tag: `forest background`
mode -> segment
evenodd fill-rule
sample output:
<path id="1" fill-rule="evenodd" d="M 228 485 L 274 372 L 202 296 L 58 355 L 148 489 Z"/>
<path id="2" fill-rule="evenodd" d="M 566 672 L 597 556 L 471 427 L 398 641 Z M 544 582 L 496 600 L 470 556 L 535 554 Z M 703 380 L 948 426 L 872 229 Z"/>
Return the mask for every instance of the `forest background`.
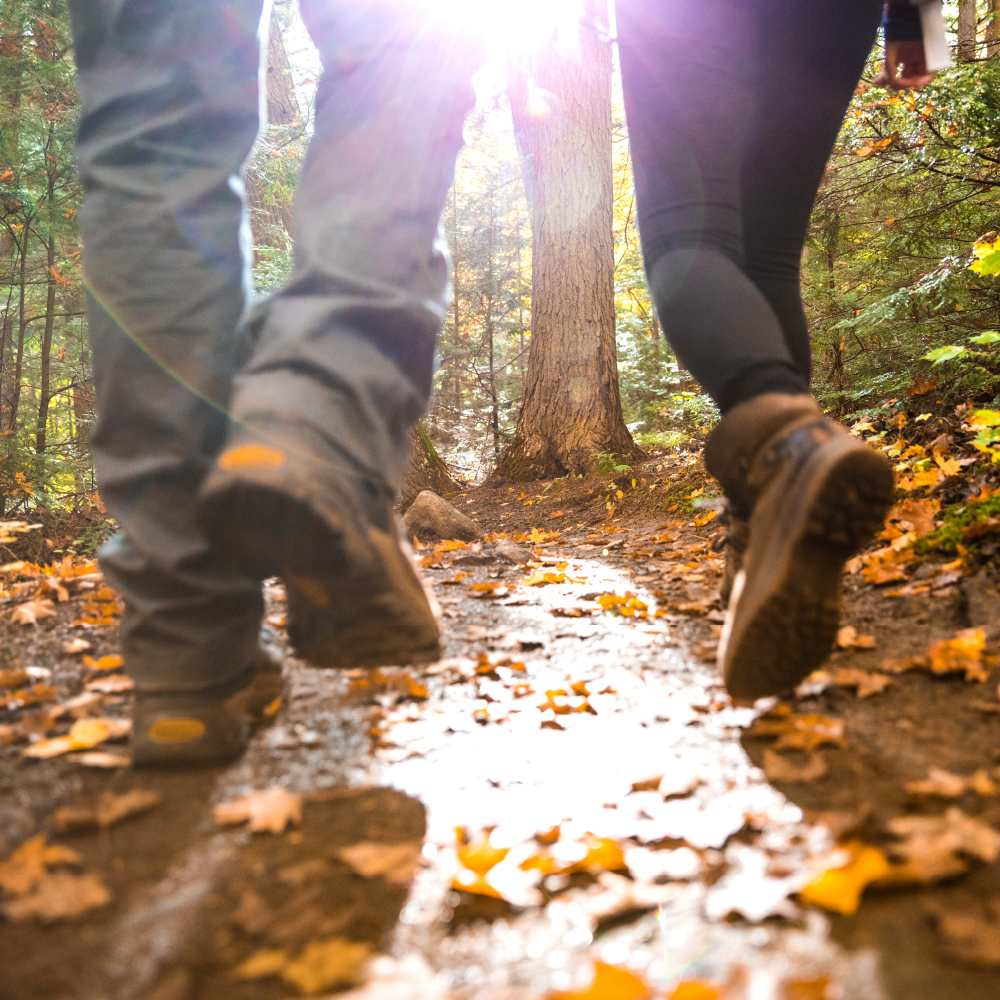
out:
<path id="1" fill-rule="evenodd" d="M 1000 408 L 1000 317 L 1000 289 L 993 274 L 993 245 L 1000 222 L 1000 0 L 947 0 L 945 7 L 956 55 L 955 65 L 921 92 L 892 93 L 869 86 L 879 67 L 876 47 L 852 102 L 817 199 L 802 265 L 803 290 L 814 350 L 814 388 L 825 408 L 843 418 L 867 417 L 888 402 L 899 409 L 919 400 L 922 412 L 967 400 Z M 76 514 L 79 533 L 59 543 L 78 553 L 90 551 L 106 534 L 88 442 L 95 415 L 77 220 L 82 196 L 72 161 L 78 106 L 67 12 L 61 0 L 3 0 L 0 10 L 0 515 Z M 467 137 L 442 221 L 453 256 L 454 299 L 440 341 L 435 393 L 421 428 L 455 475 L 471 482 L 526 471 L 511 461 L 531 372 L 533 272 L 545 264 L 524 182 L 534 183 L 515 138 L 519 110 L 552 96 L 515 72 L 507 79 L 486 72 L 477 82 L 478 105 L 465 124 Z M 644 280 L 620 87 L 607 55 L 607 93 L 593 98 L 608 110 L 594 134 L 610 162 L 610 255 L 613 289 L 613 341 L 603 377 L 627 430 L 585 455 L 590 466 L 605 471 L 623 456 L 695 443 L 717 417 L 711 402 L 678 364 L 661 335 Z M 258 289 L 263 295 L 279 286 L 292 269 L 291 208 L 297 171 L 309 142 L 319 61 L 291 0 L 277 0 L 268 50 L 268 122 L 247 168 Z M 589 35 L 610 54 L 610 39 L 599 30 Z M 551 467 L 548 476 L 581 470 Z M 517 135 L 525 153 L 524 120 Z"/>

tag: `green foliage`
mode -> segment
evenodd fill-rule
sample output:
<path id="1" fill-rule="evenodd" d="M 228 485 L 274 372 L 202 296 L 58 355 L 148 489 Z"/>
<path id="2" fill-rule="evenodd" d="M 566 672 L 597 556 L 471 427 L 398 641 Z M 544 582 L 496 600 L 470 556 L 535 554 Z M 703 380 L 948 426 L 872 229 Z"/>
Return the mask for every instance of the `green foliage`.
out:
<path id="1" fill-rule="evenodd" d="M 633 466 L 619 462 L 620 457 L 612 453 L 608 453 L 598 452 L 593 455 L 597 465 L 597 470 L 599 474 L 604 475 L 619 473 L 630 472 Z"/>
<path id="2" fill-rule="evenodd" d="M 957 553 L 959 544 L 970 551 L 977 551 L 983 537 L 970 539 L 962 534 L 962 529 L 966 528 L 974 522 L 982 521 L 1000 514 L 1000 492 L 981 500 L 972 499 L 949 508 L 944 511 L 942 519 L 944 523 L 942 527 L 918 540 L 913 546 L 918 555 L 924 555 L 936 551 L 948 553 Z"/>

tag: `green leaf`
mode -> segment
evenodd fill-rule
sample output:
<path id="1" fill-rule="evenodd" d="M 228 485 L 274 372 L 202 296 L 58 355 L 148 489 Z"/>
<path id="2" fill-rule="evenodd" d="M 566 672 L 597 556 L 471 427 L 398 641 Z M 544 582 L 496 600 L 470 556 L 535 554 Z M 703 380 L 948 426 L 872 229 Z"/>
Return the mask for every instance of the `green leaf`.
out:
<path id="1" fill-rule="evenodd" d="M 991 242 L 978 243 L 972 248 L 975 259 L 973 263 L 969 265 L 969 269 L 982 276 L 1000 273 L 1000 237 Z"/>
<path id="2" fill-rule="evenodd" d="M 959 358 L 969 353 L 967 348 L 955 345 L 947 345 L 942 347 L 935 349 L 922 356 L 922 360 L 927 360 L 932 361 L 934 365 Z"/>
<path id="3" fill-rule="evenodd" d="M 978 336 L 970 338 L 970 342 L 978 344 L 985 344 L 1000 343 L 1000 334 L 996 331 L 987 331 Z"/>

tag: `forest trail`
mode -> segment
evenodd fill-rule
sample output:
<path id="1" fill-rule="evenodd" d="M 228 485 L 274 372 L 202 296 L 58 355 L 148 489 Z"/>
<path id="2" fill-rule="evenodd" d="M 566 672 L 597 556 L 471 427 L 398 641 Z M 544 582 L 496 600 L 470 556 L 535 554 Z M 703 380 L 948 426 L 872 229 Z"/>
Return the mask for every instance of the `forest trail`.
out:
<path id="1" fill-rule="evenodd" d="M 0 768 L 0 903 L 8 919 L 0 924 L 2 1000 L 277 1000 L 356 986 L 356 999 L 467 997 L 514 1000 L 545 996 L 833 1000 L 985 1000 L 994 996 L 1000 952 L 999 673 L 990 649 L 1000 637 L 1000 597 L 991 572 L 932 556 L 894 566 L 887 544 L 845 578 L 845 627 L 830 663 L 788 699 L 741 709 L 728 702 L 712 661 L 722 614 L 714 597 L 722 567 L 713 507 L 694 507 L 698 473 L 683 454 L 618 477 L 563 482 L 563 489 L 480 487 L 459 500 L 487 528 L 513 523 L 527 565 L 500 558 L 496 542 L 426 546 L 419 551 L 446 617 L 445 658 L 430 667 L 336 674 L 288 659 L 292 687 L 286 703 L 239 763 L 225 770 L 170 774 L 88 766 L 80 753 L 124 754 L 110 721 L 128 716 L 128 683 L 115 664 L 115 601 L 86 566 L 8 584 L 3 628 L 7 690 Z M 636 500 L 659 474 L 680 498 L 671 514 Z M 79 745 L 43 760 L 23 756 L 70 727 Z M 269 623 L 281 630 L 284 592 L 276 581 L 266 588 Z M 896 597 L 875 581 L 896 574 Z M 241 815 L 265 829 L 251 834 Z"/>

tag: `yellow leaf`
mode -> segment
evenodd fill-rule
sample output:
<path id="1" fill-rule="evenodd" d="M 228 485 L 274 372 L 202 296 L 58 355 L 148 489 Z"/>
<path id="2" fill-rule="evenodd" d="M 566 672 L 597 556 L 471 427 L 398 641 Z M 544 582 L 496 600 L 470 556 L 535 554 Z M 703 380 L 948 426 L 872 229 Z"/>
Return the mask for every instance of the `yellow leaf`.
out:
<path id="1" fill-rule="evenodd" d="M 715 518 L 717 514 L 717 510 L 711 510 L 700 518 L 696 517 L 694 521 L 695 526 L 700 527 L 705 525 Z"/>
<path id="2" fill-rule="evenodd" d="M 627 970 L 597 961 L 595 965 L 595 977 L 587 988 L 582 990 L 558 993 L 551 996 L 551 1000 L 645 1000 L 653 995 L 651 987 L 640 978 Z M 688 1000 L 712 1000 L 720 994 L 702 997 L 691 996 Z"/>
<path id="3" fill-rule="evenodd" d="M 498 848 L 490 843 L 490 833 L 486 832 L 482 837 L 469 843 L 464 842 L 462 831 L 459 831 L 459 846 L 456 853 L 459 861 L 464 867 L 480 876 L 484 876 L 497 864 L 505 858 L 508 853 L 509 848 Z"/>
<path id="4" fill-rule="evenodd" d="M 124 665 L 123 657 L 119 655 L 107 655 L 99 658 L 95 661 L 92 657 L 86 656 L 82 658 L 82 662 L 90 669 L 96 671 L 108 671 L 116 669 Z"/>
<path id="5" fill-rule="evenodd" d="M 889 870 L 889 864 L 882 850 L 857 842 L 852 842 L 836 853 L 840 857 L 847 851 L 846 861 L 825 871 L 803 888 L 799 894 L 802 900 L 832 911 L 847 915 L 853 914 L 857 911 L 864 888 L 869 884 L 885 876 Z"/>
<path id="6" fill-rule="evenodd" d="M 687 980 L 680 983 L 670 995 L 670 1000 L 719 1000 L 722 996 L 722 987 L 707 980 L 698 979 L 696 980 Z"/>
<path id="7" fill-rule="evenodd" d="M 584 858 L 562 869 L 562 873 L 583 872 L 618 871 L 626 868 L 622 850 L 614 840 L 589 836 L 584 841 L 587 848 L 587 853 Z"/>
<path id="8" fill-rule="evenodd" d="M 46 759 L 73 751 L 90 749 L 108 739 L 119 738 L 127 734 L 132 726 L 128 720 L 109 718 L 79 719 L 72 727 L 67 735 L 37 742 L 23 751 L 22 756 L 39 759 Z"/>
<path id="9" fill-rule="evenodd" d="M 983 655 L 985 648 L 985 634 L 982 628 L 970 628 L 959 631 L 954 639 L 937 642 L 928 647 L 927 654 L 932 672 L 940 674 L 955 672 L 964 672 L 967 680 L 986 681 L 989 676 L 989 669 L 983 662 Z"/>
<path id="10" fill-rule="evenodd" d="M 290 960 L 287 950 L 282 949 L 259 949 L 231 972 L 232 978 L 250 980 L 263 978 L 280 974 Z"/>

